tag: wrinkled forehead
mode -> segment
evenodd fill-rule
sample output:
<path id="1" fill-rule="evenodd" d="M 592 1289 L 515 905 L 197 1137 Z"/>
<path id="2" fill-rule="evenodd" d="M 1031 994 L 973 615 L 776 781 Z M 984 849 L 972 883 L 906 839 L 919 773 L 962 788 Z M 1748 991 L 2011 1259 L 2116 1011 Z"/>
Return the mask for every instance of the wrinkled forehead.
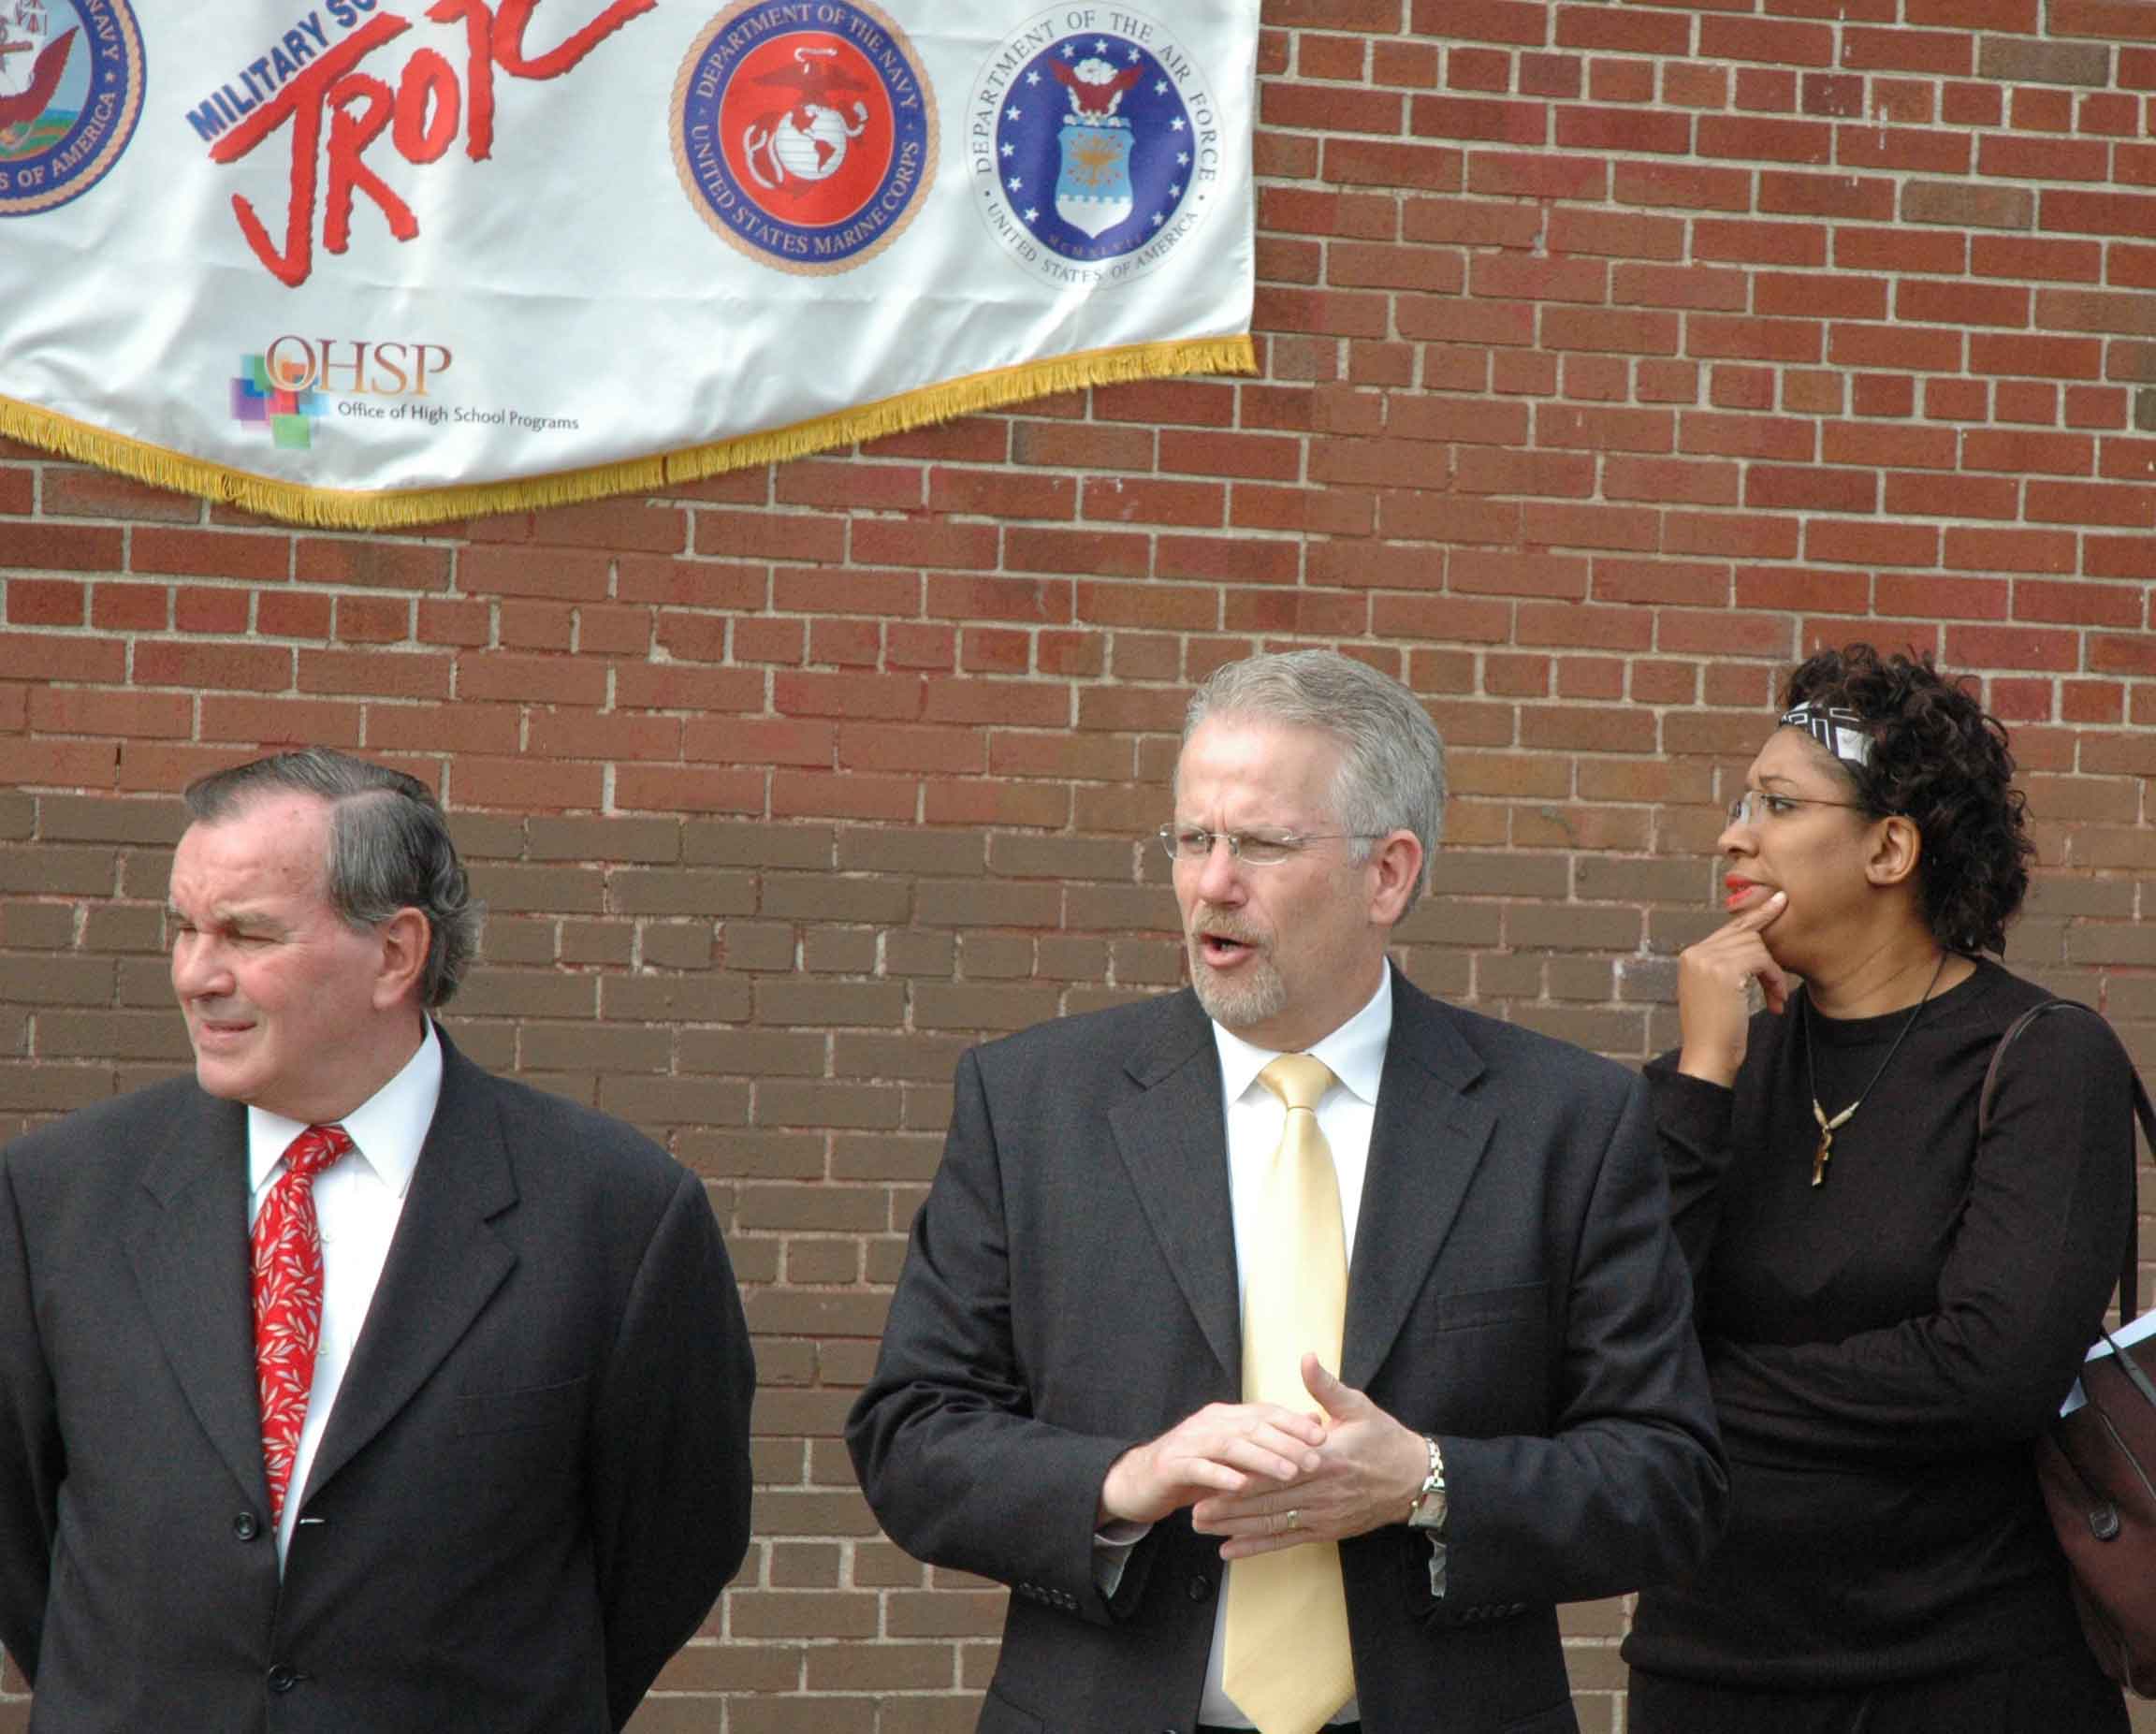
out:
<path id="1" fill-rule="evenodd" d="M 1189 736 L 1177 758 L 1173 793 L 1179 817 L 1234 817 L 1252 823 L 1282 824 L 1306 823 L 1330 817 L 1343 756 L 1340 741 L 1320 730 L 1230 713 L 1206 719 Z"/>
<path id="2" fill-rule="evenodd" d="M 327 886 L 331 809 L 318 797 L 295 794 L 262 794 L 214 819 L 197 820 L 185 830 L 175 852 L 171 876 L 173 895 L 219 899 L 268 896 L 323 895 Z"/>

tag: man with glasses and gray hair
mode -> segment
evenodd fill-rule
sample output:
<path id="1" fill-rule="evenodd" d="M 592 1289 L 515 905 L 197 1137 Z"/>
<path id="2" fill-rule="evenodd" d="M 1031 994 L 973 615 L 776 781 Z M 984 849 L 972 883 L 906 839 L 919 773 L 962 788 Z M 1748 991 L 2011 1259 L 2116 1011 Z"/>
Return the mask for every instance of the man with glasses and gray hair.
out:
<path id="1" fill-rule="evenodd" d="M 1192 982 L 1187 992 L 1042 1026 L 963 1056 L 944 1159 L 915 1225 L 876 1371 L 847 1433 L 868 1498 L 890 1537 L 920 1558 L 1007 1582 L 1013 1592 L 982 1730 L 1262 1730 L 1548 1734 L 1575 1728 L 1554 1604 L 1622 1593 L 1688 1570 L 1713 1539 L 1726 1482 L 1642 1088 L 1625 1070 L 1561 1042 L 1443 1005 L 1388 963 L 1388 940 L 1424 887 L 1445 803 L 1442 741 L 1418 700 L 1395 680 L 1336 652 L 1254 656 L 1216 672 L 1191 699 L 1165 827 Z"/>
<path id="2" fill-rule="evenodd" d="M 623 1123 L 489 1074 L 462 1056 L 434 1020 L 473 956 L 478 919 L 440 806 L 413 777 L 312 748 L 253 762 L 194 783 L 169 880 L 171 979 L 195 1052 L 194 1074 L 89 1107 L 0 1150 L 0 1641 L 34 1684 L 33 1730 L 477 1730 L 587 1734 L 619 1728 L 741 1562 L 749 1535 L 750 1350 L 729 1261 L 701 1182 Z"/>

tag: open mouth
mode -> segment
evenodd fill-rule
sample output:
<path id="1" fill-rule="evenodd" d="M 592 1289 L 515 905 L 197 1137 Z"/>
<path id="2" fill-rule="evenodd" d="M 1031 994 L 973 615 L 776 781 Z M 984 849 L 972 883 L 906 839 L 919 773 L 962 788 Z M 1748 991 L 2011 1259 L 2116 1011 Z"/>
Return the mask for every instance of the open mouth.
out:
<path id="1" fill-rule="evenodd" d="M 1203 933 L 1198 936 L 1198 949 L 1208 963 L 1216 967 L 1231 965 L 1257 948 L 1250 942 L 1218 934 Z"/>

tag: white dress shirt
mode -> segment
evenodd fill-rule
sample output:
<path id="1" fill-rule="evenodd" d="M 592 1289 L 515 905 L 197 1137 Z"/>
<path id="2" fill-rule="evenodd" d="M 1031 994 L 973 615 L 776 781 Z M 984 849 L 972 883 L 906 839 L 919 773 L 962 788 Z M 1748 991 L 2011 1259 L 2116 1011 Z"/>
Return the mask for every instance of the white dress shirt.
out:
<path id="1" fill-rule="evenodd" d="M 1327 1064 L 1337 1081 L 1321 1099 L 1315 1112 L 1335 1163 L 1347 1256 L 1351 1262 L 1377 1103 L 1392 1016 L 1390 968 L 1386 968 L 1374 996 L 1352 1018 L 1304 1051 Z M 1221 1070 L 1239 1310 L 1246 1286 L 1244 1251 L 1249 1226 L 1260 1206 L 1264 1174 L 1283 1135 L 1287 1108 L 1258 1076 L 1279 1053 L 1254 1046 L 1215 1022 L 1213 1027 Z M 1231 1562 L 1224 1568 L 1199 1720 L 1207 1725 L 1249 1728 L 1251 1720 L 1230 1698 L 1222 1684 L 1227 1573 L 1235 1569 Z M 1097 1538 L 1096 1574 L 1104 1592 L 1112 1594 L 1129 1551 L 1151 1526 L 1118 1523 L 1105 1528 Z M 1359 1721 L 1358 1702 L 1351 1699 L 1332 1720 Z"/>
<path id="2" fill-rule="evenodd" d="M 430 1020 L 419 1046 L 406 1065 L 369 1100 L 340 1122 L 355 1146 L 318 1175 L 313 1187 L 322 1248 L 324 1296 L 314 1375 L 276 1541 L 281 1567 L 300 1513 L 309 1474 L 384 1268 L 411 1180 L 438 1101 L 443 1072 L 443 1050 Z M 248 1108 L 251 1226 L 274 1181 L 284 1173 L 284 1154 L 306 1125 L 252 1106 Z"/>

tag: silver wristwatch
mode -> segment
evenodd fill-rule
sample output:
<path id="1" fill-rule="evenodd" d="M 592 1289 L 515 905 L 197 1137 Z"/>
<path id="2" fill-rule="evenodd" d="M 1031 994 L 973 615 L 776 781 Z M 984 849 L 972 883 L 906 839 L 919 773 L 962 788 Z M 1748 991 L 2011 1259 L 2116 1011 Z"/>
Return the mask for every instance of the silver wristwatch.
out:
<path id="1" fill-rule="evenodd" d="M 1423 1435 L 1423 1439 L 1428 1450 L 1428 1472 L 1410 1507 L 1406 1521 L 1410 1527 L 1441 1533 L 1445 1527 L 1449 1511 L 1443 1457 L 1437 1439 L 1434 1435 Z"/>

